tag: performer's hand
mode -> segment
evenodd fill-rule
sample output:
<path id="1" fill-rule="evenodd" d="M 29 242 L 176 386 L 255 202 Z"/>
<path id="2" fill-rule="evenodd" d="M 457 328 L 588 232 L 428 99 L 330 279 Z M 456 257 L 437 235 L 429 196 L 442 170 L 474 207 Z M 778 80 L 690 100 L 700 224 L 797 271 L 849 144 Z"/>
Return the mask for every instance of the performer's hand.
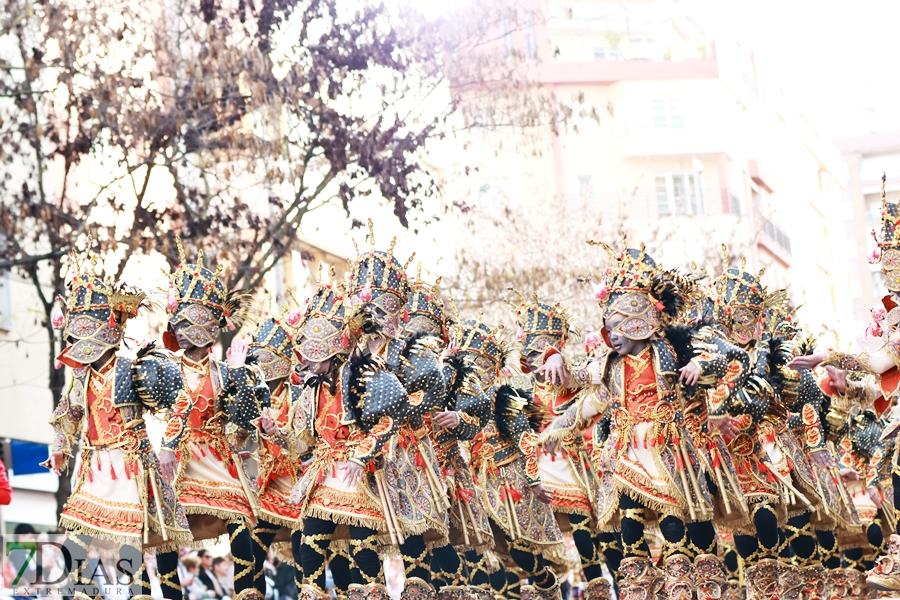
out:
<path id="1" fill-rule="evenodd" d="M 552 500 L 552 493 L 545 489 L 541 483 L 537 485 L 532 487 L 533 492 L 535 497 L 541 502 L 545 504 L 550 504 Z"/>
<path id="2" fill-rule="evenodd" d="M 847 371 L 830 365 L 826 365 L 825 368 L 827 374 L 830 380 L 832 388 L 841 395 L 845 394 L 847 387 Z"/>
<path id="3" fill-rule="evenodd" d="M 688 364 L 681 368 L 679 378 L 681 382 L 689 386 L 696 385 L 702 374 L 700 368 L 693 362 L 689 362 Z"/>
<path id="4" fill-rule="evenodd" d="M 50 461 L 51 469 L 57 476 L 61 475 L 61 472 L 65 464 L 65 455 L 61 452 L 52 452 L 50 455 Z"/>
<path id="5" fill-rule="evenodd" d="M 813 451 L 810 454 L 811 461 L 822 468 L 829 469 L 835 465 L 833 458 L 828 450 L 824 449 Z"/>
<path id="6" fill-rule="evenodd" d="M 560 385 L 564 383 L 568 376 L 563 359 L 560 354 L 552 354 L 547 360 L 542 367 L 537 370 L 537 373 L 542 373 L 546 379 L 555 385 Z"/>
<path id="7" fill-rule="evenodd" d="M 808 370 L 813 369 L 827 359 L 828 353 L 823 351 L 809 355 L 795 358 L 788 362 L 786 366 L 787 367 L 794 370 Z"/>
<path id="8" fill-rule="evenodd" d="M 249 347 L 247 343 L 241 339 L 236 337 L 233 340 L 230 348 L 226 352 L 226 362 L 229 367 L 238 367 L 244 365 L 245 363 Z"/>
<path id="9" fill-rule="evenodd" d="M 726 441 L 730 440 L 737 436 L 740 430 L 738 426 L 740 422 L 739 420 L 729 415 L 725 415 L 720 417 L 709 417 L 708 422 L 709 426 L 718 430 Z"/>
<path id="10" fill-rule="evenodd" d="M 859 473 L 855 469 L 849 468 L 845 468 L 840 471 L 841 478 L 848 481 L 855 481 L 859 480 Z"/>
<path id="11" fill-rule="evenodd" d="M 164 449 L 159 452 L 159 470 L 160 474 L 166 481 L 171 482 L 174 480 L 177 470 L 177 457 L 175 452 L 165 449 Z"/>
<path id="12" fill-rule="evenodd" d="M 435 414 L 433 419 L 435 424 L 443 428 L 450 429 L 455 427 L 459 424 L 460 420 L 459 414 L 455 411 L 447 411 L 441 412 Z"/>
<path id="13" fill-rule="evenodd" d="M 868 495 L 872 500 L 875 505 L 880 509 L 883 501 L 883 497 L 880 491 L 877 487 L 869 487 L 867 490 Z"/>
<path id="14" fill-rule="evenodd" d="M 351 461 L 347 463 L 347 465 L 341 468 L 340 473 L 341 471 L 340 479 L 347 485 L 352 487 L 357 485 L 363 478 L 364 472 L 365 470 L 363 466 Z"/>
<path id="15" fill-rule="evenodd" d="M 277 430 L 277 426 L 274 420 L 269 414 L 268 408 L 263 408 L 261 412 L 260 427 L 266 435 L 271 435 Z"/>

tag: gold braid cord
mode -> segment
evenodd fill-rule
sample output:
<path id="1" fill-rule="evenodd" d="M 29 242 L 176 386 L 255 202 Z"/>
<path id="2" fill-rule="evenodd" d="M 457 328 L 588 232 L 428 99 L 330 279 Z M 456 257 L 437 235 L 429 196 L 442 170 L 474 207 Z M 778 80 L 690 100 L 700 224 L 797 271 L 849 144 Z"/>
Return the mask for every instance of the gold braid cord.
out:
<path id="1" fill-rule="evenodd" d="M 360 552 L 367 549 L 377 553 L 378 551 L 378 544 L 377 533 L 360 539 L 355 539 L 351 538 L 350 543 L 352 549 L 352 553 L 354 556 Z M 378 584 L 381 578 L 381 572 L 374 577 L 368 576 L 362 569 L 358 569 L 361 576 L 365 579 L 367 584 Z"/>
<path id="2" fill-rule="evenodd" d="M 418 567 L 421 567 L 429 571 L 429 566 L 427 561 L 428 553 L 427 548 L 417 557 L 402 555 L 401 556 L 405 564 L 409 562 L 409 566 L 405 568 L 405 576 L 408 578 L 411 572 Z"/>
<path id="3" fill-rule="evenodd" d="M 255 563 L 253 560 L 248 561 L 233 555 L 232 558 L 235 565 L 235 570 L 234 579 L 238 580 L 249 575 L 252 579 Z M 245 521 L 236 519 L 227 522 L 238 526 L 229 534 L 229 544 L 232 546 L 236 538 L 242 531 L 247 529 Z M 239 572 L 237 566 L 244 567 Z"/>
<path id="4" fill-rule="evenodd" d="M 598 549 L 599 545 L 596 539 L 592 534 L 592 531 L 589 520 L 579 521 L 581 522 L 570 523 L 573 535 L 577 531 L 581 531 L 585 532 L 592 537 L 593 545 L 593 557 L 587 558 L 581 555 L 581 562 L 583 567 L 587 567 L 591 566 L 600 565 L 604 562 L 599 553 Z"/>
<path id="5" fill-rule="evenodd" d="M 327 562 L 327 552 L 333 538 L 333 534 L 316 534 L 312 535 L 303 535 L 303 543 L 314 550 L 318 554 L 322 555 L 322 561 L 320 566 L 314 573 L 303 573 L 304 584 L 313 585 L 317 578 L 321 576 L 325 570 Z M 315 542 L 319 541 L 326 542 L 321 546 Z"/>
<path id="6" fill-rule="evenodd" d="M 646 527 L 647 522 L 645 516 L 645 510 L 642 508 L 628 508 L 622 511 L 621 518 L 635 521 Z M 640 547 L 644 539 L 642 538 L 633 545 L 623 542 L 624 551 L 628 556 L 643 557 L 649 557 L 649 552 Z"/>

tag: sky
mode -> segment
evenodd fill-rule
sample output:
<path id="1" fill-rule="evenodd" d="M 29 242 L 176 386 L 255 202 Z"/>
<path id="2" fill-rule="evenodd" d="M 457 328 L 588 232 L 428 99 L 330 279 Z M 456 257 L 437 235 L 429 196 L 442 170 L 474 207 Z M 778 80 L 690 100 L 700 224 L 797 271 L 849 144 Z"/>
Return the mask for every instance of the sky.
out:
<path id="1" fill-rule="evenodd" d="M 897 38 L 897 27 L 900 22 L 900 0 L 864 0 L 848 1 L 826 0 L 699 0 L 682 3 L 688 7 L 695 5 L 705 25 L 719 34 L 745 43 L 756 52 L 761 64 L 776 77 L 812 120 L 824 138 L 835 138 L 900 130 L 900 112 L 897 108 L 897 100 L 900 96 L 900 80 L 897 76 L 897 67 L 900 62 L 900 45 Z"/>

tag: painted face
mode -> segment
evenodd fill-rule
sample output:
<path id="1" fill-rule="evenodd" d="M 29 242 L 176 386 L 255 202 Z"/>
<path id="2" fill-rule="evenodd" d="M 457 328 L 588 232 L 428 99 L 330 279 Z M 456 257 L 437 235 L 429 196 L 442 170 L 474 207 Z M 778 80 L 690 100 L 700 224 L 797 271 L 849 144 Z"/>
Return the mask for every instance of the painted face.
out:
<path id="1" fill-rule="evenodd" d="M 543 351 L 533 351 L 526 353 L 523 357 L 528 368 L 534 373 L 543 366 Z"/>
<path id="2" fill-rule="evenodd" d="M 307 362 L 308 372 L 314 375 L 324 375 L 330 372 L 332 364 L 332 358 L 325 359 L 327 360 L 316 362 Z"/>
<path id="3" fill-rule="evenodd" d="M 616 353 L 621 356 L 638 354 L 646 344 L 646 340 L 635 340 L 628 337 L 621 331 L 621 326 L 629 320 L 625 315 L 615 313 L 604 320 L 604 325 L 608 333 L 609 342 Z"/>

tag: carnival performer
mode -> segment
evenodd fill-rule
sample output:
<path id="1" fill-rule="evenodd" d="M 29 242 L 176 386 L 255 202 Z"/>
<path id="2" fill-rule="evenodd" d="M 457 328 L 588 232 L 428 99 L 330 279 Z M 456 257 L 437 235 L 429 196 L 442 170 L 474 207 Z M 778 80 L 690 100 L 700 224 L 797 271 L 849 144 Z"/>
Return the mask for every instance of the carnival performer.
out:
<path id="1" fill-rule="evenodd" d="M 538 456 L 538 468 L 543 485 L 552 495 L 550 506 L 561 522 L 570 526 L 575 544 L 581 558 L 582 571 L 586 582 L 584 593 L 587 599 L 609 597 L 609 583 L 603 576 L 599 534 L 592 526 L 592 520 L 596 523 L 597 506 L 594 501 L 604 493 L 598 489 L 601 482 L 594 476 L 584 436 L 590 437 L 592 426 L 583 431 L 575 432 L 556 443 L 549 444 Z M 551 370 L 545 367 L 550 356 L 561 356 L 569 335 L 569 316 L 567 311 L 558 304 L 552 305 L 540 302 L 535 294 L 529 302 L 519 293 L 519 304 L 511 303 L 519 330 L 517 336 L 521 341 L 520 354 L 523 372 L 532 375 L 532 393 L 536 402 L 542 405 L 548 420 L 565 412 L 573 402 L 579 390 L 578 386 L 569 387 L 565 385 L 566 366 Z"/>
<path id="2" fill-rule="evenodd" d="M 708 328 L 685 332 L 677 350 L 665 325 L 677 317 L 683 302 L 677 275 L 663 270 L 643 249 L 628 248 L 619 253 L 602 243 L 611 261 L 605 279 L 594 294 L 603 310 L 604 326 L 612 353 L 576 368 L 572 376 L 583 388 L 578 401 L 546 429 L 542 440 L 563 439 L 608 411 L 611 415 L 610 432 L 602 448 L 594 450 L 597 467 L 613 471 L 613 489 L 600 500 L 598 527 L 606 531 L 620 525 L 625 553 L 619 571 L 619 588 L 622 595 L 651 594 L 662 588 L 668 598 L 691 598 L 695 582 L 712 597 L 721 591 L 725 576 L 717 552 L 715 531 L 710 521 L 714 514 L 712 498 L 699 455 L 690 436 L 685 419 L 686 398 L 695 397 L 694 386 L 706 387 L 720 403 L 726 402 L 747 376 L 747 353 L 715 336 Z M 666 541 L 661 562 L 665 573 L 660 573 L 652 563 L 644 535 L 651 510 Z M 719 415 L 710 410 L 711 418 Z"/>
<path id="3" fill-rule="evenodd" d="M 471 443 L 471 468 L 489 517 L 494 526 L 504 533 L 506 548 L 497 547 L 497 552 L 508 557 L 529 578 L 530 584 L 521 588 L 521 598 L 560 599 L 559 583 L 550 563 L 565 563 L 565 550 L 561 531 L 550 507 L 551 496 L 543 486 L 538 470 L 536 442 L 541 414 L 528 391 L 515 388 L 501 379 L 500 375 L 509 351 L 503 336 L 503 327 L 489 327 L 480 319 L 463 321 L 453 328 L 451 345 L 462 359 L 475 366 L 477 375 L 492 401 L 492 408 L 487 422 Z M 519 593 L 514 585 L 506 593 L 509 598 Z M 531 423 L 525 411 L 538 416 L 536 423 Z"/>
<path id="4" fill-rule="evenodd" d="M 267 316 L 260 322 L 249 348 L 249 358 L 259 368 L 270 392 L 270 406 L 262 409 L 258 427 L 262 433 L 257 454 L 258 472 L 256 484 L 258 509 L 258 519 L 251 532 L 253 542 L 255 567 L 254 582 L 257 589 L 263 596 L 267 593 L 263 565 L 272 542 L 290 541 L 293 548 L 300 549 L 300 532 L 293 530 L 300 516 L 299 508 L 290 502 L 290 494 L 298 479 L 301 469 L 299 461 L 289 453 L 287 440 L 289 415 L 294 402 L 299 398 L 301 391 L 299 376 L 293 371 L 294 325 L 300 324 L 301 311 L 288 312 L 286 306 L 277 317 Z M 297 586 L 302 585 L 302 573 L 297 569 L 295 576 Z M 292 557 L 296 568 L 300 563 L 299 552 Z"/>
<path id="5" fill-rule="evenodd" d="M 325 567 L 334 560 L 334 548 L 329 552 L 335 538 L 349 545 L 351 562 L 349 594 L 363 594 L 368 598 L 388 599 L 381 559 L 378 553 L 378 535 L 388 530 L 381 496 L 362 485 L 348 483 L 342 475 L 357 447 L 366 440 L 366 434 L 355 425 L 343 423 L 343 396 L 346 392 L 340 374 L 353 344 L 344 329 L 346 289 L 335 281 L 333 271 L 330 282 L 320 281 L 298 325 L 294 343 L 294 352 L 308 372 L 300 398 L 292 408 L 290 430 L 285 437 L 295 462 L 312 449 L 311 461 L 291 493 L 291 502 L 298 505 L 300 516 L 296 529 L 302 535 L 298 549 L 303 576 L 299 597 L 310 600 L 325 598 Z M 291 539 L 297 541 L 296 532 Z"/>
<path id="6" fill-rule="evenodd" d="M 438 598 L 463 598 L 474 597 L 480 600 L 490 600 L 493 596 L 490 585 L 488 560 L 484 553 L 493 548 L 493 535 L 482 500 L 469 467 L 460 451 L 460 442 L 473 440 L 490 413 L 490 400 L 482 388 L 473 367 L 467 364 L 456 354 L 448 354 L 441 364 L 445 394 L 425 417 L 423 425 L 428 429 L 436 458 L 435 469 L 444 480 L 450 526 L 450 543 L 432 547 L 432 582 L 437 589 Z M 411 284 L 407 307 L 407 320 L 403 328 L 407 345 L 416 349 L 416 354 L 445 348 L 448 336 L 444 304 L 437 292 L 440 279 L 431 286 L 421 280 L 421 263 L 415 279 Z M 411 359 L 418 363 L 425 363 L 419 355 Z M 430 340 L 428 345 L 418 344 L 424 339 Z M 464 565 L 461 556 L 467 557 Z"/>
<path id="7" fill-rule="evenodd" d="M 144 420 L 145 413 L 173 406 L 179 391 L 174 381 L 180 374 L 170 355 L 149 345 L 140 348 L 136 359 L 119 356 L 126 322 L 148 305 L 144 292 L 103 279 L 96 272 L 95 259 L 82 261 L 73 251 L 64 312 L 58 296 L 50 319 L 53 327 L 62 328 L 67 347 L 58 357 L 59 362 L 73 369 L 70 385 L 50 419 L 55 434 L 46 466 L 59 475 L 80 445 L 80 466 L 72 492 L 61 513 L 60 524 L 68 533 L 67 547 L 68 568 L 80 597 L 97 597 L 100 593 L 92 574 L 86 572 L 88 550 L 119 555 L 121 565 L 133 575 L 132 596 L 144 600 L 150 599 L 149 579 L 144 568 L 142 552 L 162 552 L 191 543 L 187 519 L 169 483 L 160 476 L 158 458 L 149 441 Z M 181 597 L 179 590 L 165 589 L 168 598 Z M 86 559 L 70 561 L 80 555 Z"/>
<path id="8" fill-rule="evenodd" d="M 203 266 L 201 251 L 195 264 L 188 264 L 183 247 L 178 239 L 180 262 L 171 277 L 166 308 L 171 317 L 163 339 L 168 349 L 184 351 L 180 354 L 181 380 L 174 384 L 184 391 L 171 410 L 160 451 L 160 468 L 163 475 L 174 483 L 178 497 L 187 513 L 195 544 L 227 536 L 235 565 L 235 600 L 256 597 L 258 593 L 254 585 L 254 556 L 250 530 L 254 521 L 255 493 L 245 473 L 239 450 L 257 429 L 251 422 L 260 416 L 260 408 L 269 405 L 269 391 L 259 370 L 246 362 L 248 346 L 237 337 L 228 350 L 226 363 L 209 356 L 223 326 L 237 327 L 248 317 L 250 297 L 241 291 L 227 292 L 221 278 L 221 266 L 214 272 Z M 177 554 L 170 552 L 157 556 L 158 569 L 168 585 L 176 579 Z"/>

